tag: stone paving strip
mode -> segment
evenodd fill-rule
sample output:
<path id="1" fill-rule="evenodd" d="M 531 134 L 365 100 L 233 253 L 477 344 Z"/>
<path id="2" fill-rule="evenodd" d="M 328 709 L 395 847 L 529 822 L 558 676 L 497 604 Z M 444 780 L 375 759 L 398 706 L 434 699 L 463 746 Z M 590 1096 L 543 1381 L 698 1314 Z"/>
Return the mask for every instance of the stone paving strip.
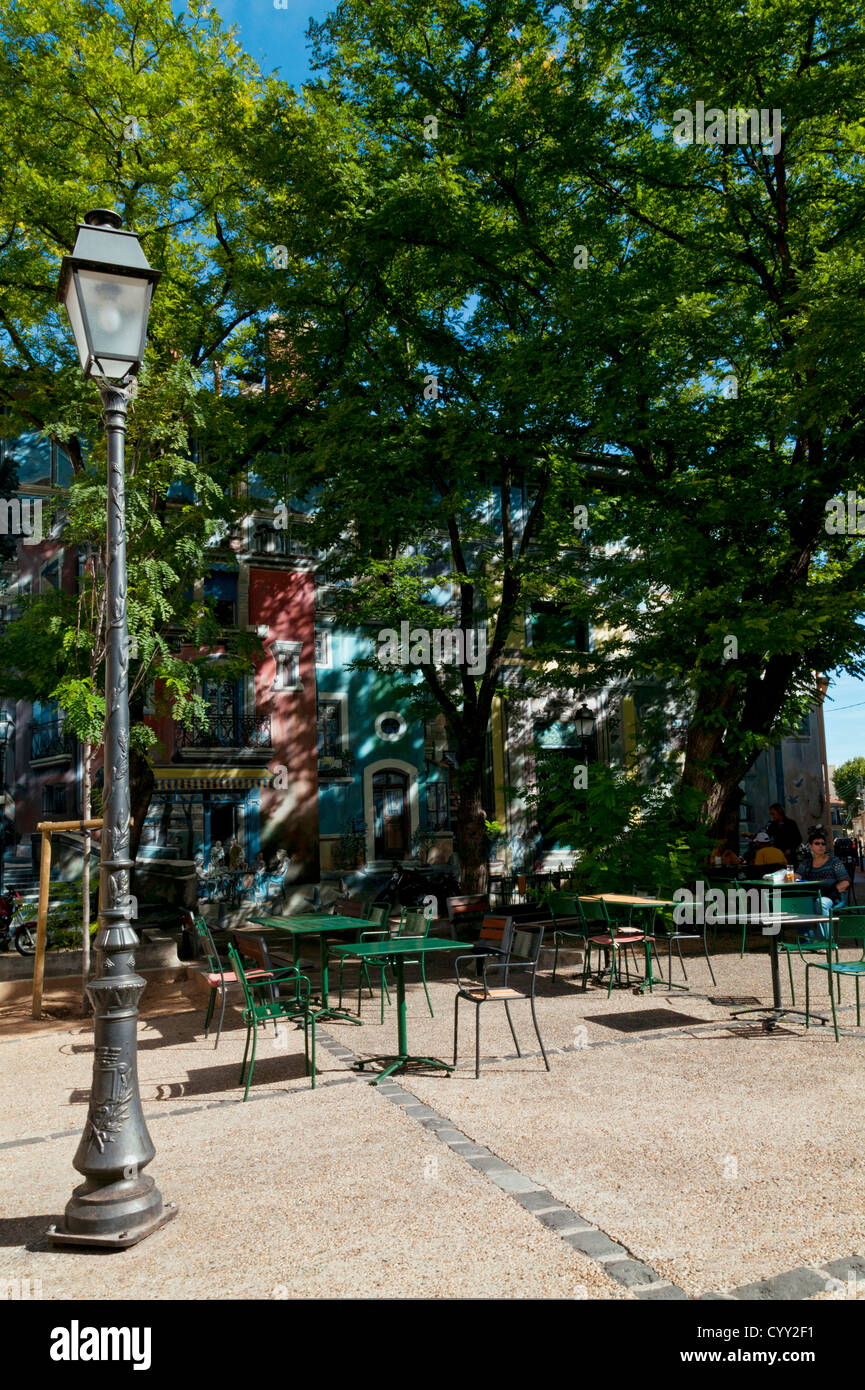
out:
<path id="1" fill-rule="evenodd" d="M 148 1127 L 153 1123 L 178 1116 L 245 1104 L 240 1098 L 230 1098 L 225 1100 L 215 1101 L 146 1113 L 145 1118 Z M 0 1142 L 0 1151 L 9 1150 L 70 1137 L 70 1129 Z M 247 1103 L 259 1103 L 277 1100 L 289 1095 L 304 1093 L 311 1088 L 305 1081 L 302 1085 L 286 1087 L 278 1091 L 251 1091 Z M 338 1076 L 317 1081 L 317 1089 L 350 1084 L 357 1079 L 353 1076 Z"/>
<path id="2" fill-rule="evenodd" d="M 597 1227 L 484 1146 L 476 1143 L 453 1125 L 446 1117 L 389 1078 L 374 1087 L 376 1093 L 393 1104 L 433 1134 L 453 1152 L 486 1177 L 568 1245 L 600 1266 L 603 1272 L 631 1291 L 636 1299 L 687 1299 L 685 1292 L 668 1281 Z M 350 1066 L 361 1059 L 341 1042 L 327 1034 L 319 1033 L 318 1042 L 336 1058 Z"/>
<path id="3" fill-rule="evenodd" d="M 821 1294 L 865 1295 L 865 1260 L 857 1254 L 818 1266 L 804 1265 L 768 1278 L 747 1284 L 723 1293 L 711 1291 L 698 1296 L 700 1300 L 749 1301 L 807 1301 Z"/>
<path id="4" fill-rule="evenodd" d="M 376 1092 L 403 1109 L 404 1113 L 431 1131 L 443 1143 L 477 1169 L 566 1242 L 599 1265 L 605 1273 L 630 1290 L 636 1299 L 661 1301 L 688 1300 L 689 1295 L 573 1209 L 484 1146 L 473 1141 L 444 1116 L 390 1078 L 375 1087 Z M 819 1266 L 803 1266 L 725 1292 L 709 1291 L 696 1296 L 701 1301 L 793 1300 L 806 1301 L 817 1296 L 849 1291 L 850 1281 L 862 1280 L 862 1290 L 865 1295 L 865 1259 L 855 1255 Z M 348 1065 L 360 1059 L 342 1042 L 320 1033 L 321 1043 L 333 1056 Z M 638 1039 L 603 1040 L 586 1046 L 604 1047 L 630 1044 Z M 547 1049 L 549 1054 L 586 1050 L 574 1045 Z M 517 1060 L 517 1053 L 483 1059 L 487 1062 Z M 664 1037 L 665 1033 L 643 1034 L 640 1041 Z M 523 1052 L 522 1059 L 541 1056 L 540 1052 Z"/>

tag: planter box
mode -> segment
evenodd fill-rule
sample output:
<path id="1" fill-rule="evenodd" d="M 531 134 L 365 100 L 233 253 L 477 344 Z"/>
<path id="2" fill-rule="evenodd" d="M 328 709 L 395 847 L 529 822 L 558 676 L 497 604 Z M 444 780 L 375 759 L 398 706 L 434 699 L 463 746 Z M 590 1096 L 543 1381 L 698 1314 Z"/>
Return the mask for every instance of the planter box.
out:
<path id="1" fill-rule="evenodd" d="M 56 1000 L 58 994 L 73 993 L 76 997 L 80 994 L 81 982 L 80 974 L 48 975 L 46 970 L 43 1004 L 51 1005 L 53 995 Z M 32 994 L 32 979 L 0 979 L 0 1004 L 10 1004 L 17 1000 L 29 998 Z M 175 962 L 174 966 L 154 969 L 146 969 L 138 971 L 148 983 L 158 981 L 169 981 L 187 978 L 182 965 Z M 70 1020 L 70 1024 L 80 1024 L 87 1021 L 73 1015 Z M 142 997 L 146 999 L 146 989 Z"/>
<path id="2" fill-rule="evenodd" d="M 143 943 L 136 951 L 135 964 L 137 970 L 162 969 L 181 966 L 177 956 L 178 936 L 165 936 Z M 45 978 L 81 977 L 83 953 L 79 950 L 46 951 L 45 960 Z M 0 981 L 32 980 L 35 956 L 22 956 L 13 949 L 0 955 Z M 91 950 L 91 961 L 95 964 L 95 953 Z"/>

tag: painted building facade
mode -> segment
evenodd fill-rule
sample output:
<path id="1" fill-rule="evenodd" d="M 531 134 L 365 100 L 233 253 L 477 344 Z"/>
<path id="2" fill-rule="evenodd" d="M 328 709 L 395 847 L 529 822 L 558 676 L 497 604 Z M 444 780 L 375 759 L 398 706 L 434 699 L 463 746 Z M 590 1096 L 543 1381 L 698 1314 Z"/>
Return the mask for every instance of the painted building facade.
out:
<path id="1" fill-rule="evenodd" d="M 208 710 L 203 723 L 189 731 L 159 712 L 159 690 L 150 690 L 143 716 L 158 736 L 153 758 L 155 783 L 139 849 L 139 867 L 153 861 L 190 861 L 199 853 L 208 861 L 213 847 L 236 838 L 249 865 L 261 853 L 270 865 L 277 849 L 284 848 L 292 859 L 291 878 L 314 882 L 319 874 L 318 787 L 316 700 L 315 561 L 303 543 L 302 528 L 279 531 L 271 510 L 253 511 L 214 552 L 209 572 L 195 588 L 195 597 L 209 599 L 224 630 L 240 629 L 256 632 L 263 648 L 248 674 L 238 680 L 209 680 L 200 688 Z M 83 751 L 54 702 L 5 702 L 14 729 L 4 757 L 2 847 L 6 860 L 31 861 L 31 841 L 41 820 L 79 819 L 83 814 Z M 14 559 L 4 566 L 5 587 L 0 595 L 0 624 L 13 619 L 21 597 L 54 588 L 75 594 L 85 561 L 78 547 L 65 546 L 60 526 L 34 544 L 32 536 L 20 538 Z M 43 502 L 71 480 L 71 466 L 55 445 L 29 437 L 0 445 L 19 466 L 19 501 Z M 205 654 L 181 644 L 179 632 L 176 653 L 188 658 Z M 98 757 L 92 770 L 95 788 L 102 782 Z"/>
<path id="2" fill-rule="evenodd" d="M 347 844 L 368 864 L 386 865 L 422 853 L 432 862 L 448 863 L 452 854 L 454 751 L 439 707 L 428 701 L 426 718 L 410 716 L 389 675 L 354 665 L 371 654 L 376 632 L 345 630 L 337 624 L 327 561 L 307 541 L 308 506 L 291 503 L 286 526 L 275 524 L 275 508 L 263 502 L 213 552 L 211 567 L 195 596 L 210 599 L 223 626 L 258 633 L 263 652 L 241 680 L 211 680 L 201 689 L 209 712 L 202 726 L 188 731 L 157 712 L 156 691 L 144 713 L 157 735 L 154 791 L 140 843 L 140 861 L 188 861 L 236 839 L 248 864 L 284 848 L 293 859 L 292 879 L 315 883 L 321 871 L 350 867 Z M 536 640 L 560 639 L 588 651 L 593 638 L 589 630 L 565 632 L 554 606 L 539 603 L 514 626 L 484 748 L 484 810 L 505 829 L 493 850 L 505 870 L 568 862 L 568 848 L 546 835 L 527 806 L 526 791 L 534 783 L 536 751 L 544 747 L 570 764 L 599 760 L 625 762 L 634 755 L 645 712 L 659 701 L 657 688 L 607 688 L 580 697 L 551 691 L 529 694 L 524 680 Z M 30 859 L 30 839 L 41 819 L 77 818 L 83 814 L 81 749 L 56 706 L 51 701 L 14 708 L 14 734 L 6 751 L 3 802 L 6 856 Z M 823 781 L 816 710 L 796 736 L 763 753 L 745 778 L 742 829 L 753 831 L 767 823 L 769 803 L 780 800 L 804 831 L 824 815 Z M 6 573 L 7 589 L 0 599 L 0 622 L 10 620 L 19 596 L 53 587 L 76 592 L 84 558 L 56 532 L 41 539 L 23 538 Z M 35 436 L 1 444 L 19 467 L 19 498 L 36 504 L 70 482 L 71 468 L 62 451 Z M 681 747 L 686 726 L 670 703 L 665 740 Z M 443 613 L 453 596 L 442 589 L 432 596 Z M 513 515 L 525 514 L 525 498 L 515 491 Z M 188 647 L 177 648 L 183 656 L 201 655 Z"/>

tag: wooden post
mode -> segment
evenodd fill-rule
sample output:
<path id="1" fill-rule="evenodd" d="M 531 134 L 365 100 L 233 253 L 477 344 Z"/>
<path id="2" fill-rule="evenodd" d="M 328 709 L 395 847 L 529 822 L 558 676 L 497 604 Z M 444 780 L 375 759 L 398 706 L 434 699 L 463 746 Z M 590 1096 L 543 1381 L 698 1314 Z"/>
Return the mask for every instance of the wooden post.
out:
<path id="1" fill-rule="evenodd" d="M 32 1017 L 36 1020 L 41 1019 L 46 945 L 47 918 L 49 899 L 51 855 L 51 831 L 40 825 L 41 833 L 40 878 L 37 923 L 37 934 L 34 967 L 32 1009 Z"/>
<path id="2" fill-rule="evenodd" d="M 826 744 L 824 714 L 824 703 L 828 692 L 829 678 L 818 673 L 816 679 L 817 693 L 818 728 L 824 787 L 825 807 L 825 827 L 827 839 L 827 853 L 833 853 L 834 835 L 831 814 L 831 791 Z"/>
<path id="3" fill-rule="evenodd" d="M 56 821 L 38 823 L 36 829 L 41 832 L 62 832 L 83 831 L 87 829 L 101 829 L 104 821 L 100 818 L 92 818 L 84 820 Z"/>
<path id="4" fill-rule="evenodd" d="M 101 829 L 103 824 L 102 818 L 72 821 L 39 823 L 36 828 L 41 834 L 40 878 L 37 920 L 37 935 L 34 965 L 32 1008 L 32 1019 L 41 1019 L 44 978 L 45 955 L 47 940 L 47 919 L 50 894 L 51 832 L 97 829 Z"/>

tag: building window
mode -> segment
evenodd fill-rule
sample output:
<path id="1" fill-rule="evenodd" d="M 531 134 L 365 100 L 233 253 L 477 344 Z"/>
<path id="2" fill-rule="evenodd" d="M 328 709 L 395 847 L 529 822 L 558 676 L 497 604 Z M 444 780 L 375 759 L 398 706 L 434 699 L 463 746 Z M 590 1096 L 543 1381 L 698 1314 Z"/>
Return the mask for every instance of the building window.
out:
<path id="1" fill-rule="evenodd" d="M 436 781 L 427 783 L 426 793 L 427 805 L 427 825 L 430 830 L 443 831 L 450 829 L 449 798 L 449 785 L 447 781 Z"/>
<path id="2" fill-rule="evenodd" d="M 208 707 L 207 728 L 216 746 L 225 745 L 232 746 L 240 743 L 239 727 L 243 709 L 241 681 L 236 680 L 204 681 L 202 687 L 203 697 Z"/>
<path id="3" fill-rule="evenodd" d="M 253 551 L 264 554 L 282 554 L 286 553 L 285 532 L 277 529 L 274 525 L 268 522 L 263 522 L 255 525 L 253 535 Z"/>
<path id="4" fill-rule="evenodd" d="M 588 651 L 588 627 L 586 621 L 562 608 L 560 604 L 535 599 L 526 617 L 526 639 L 529 646 L 549 644 L 578 651 Z"/>
<path id="5" fill-rule="evenodd" d="M 42 810 L 43 814 L 54 816 L 65 816 L 67 812 L 67 789 L 65 785 L 47 785 L 42 787 Z"/>
<path id="6" fill-rule="evenodd" d="M 60 566 L 59 559 L 56 558 L 42 567 L 40 571 L 40 592 L 44 593 L 50 590 L 58 590 L 60 586 Z"/>
<path id="7" fill-rule="evenodd" d="M 275 662 L 275 672 L 271 690 L 275 692 L 298 691 L 302 689 L 302 682 L 300 672 L 300 659 L 302 648 L 302 642 L 274 641 L 270 645 L 270 650 Z"/>
<path id="8" fill-rule="evenodd" d="M 18 474 L 18 487 L 23 490 L 33 488 L 68 487 L 74 473 L 69 457 L 59 445 L 45 439 L 35 432 L 21 434 L 16 439 L 0 441 L 0 461 L 9 460 L 15 464 Z"/>
<path id="9" fill-rule="evenodd" d="M 375 721 L 375 732 L 380 739 L 387 742 L 397 742 L 407 733 L 407 724 L 402 715 L 396 712 L 388 712 L 378 716 Z"/>
<path id="10" fill-rule="evenodd" d="M 166 494 L 167 500 L 175 500 L 191 503 L 195 503 L 195 491 L 193 486 L 187 479 L 176 479 L 170 483 Z"/>
<path id="11" fill-rule="evenodd" d="M 222 628 L 237 626 L 238 602 L 238 572 L 215 569 L 204 579 L 204 598 L 211 602 L 216 619 Z"/>
<path id="12" fill-rule="evenodd" d="M 332 667 L 331 650 L 331 632 L 326 629 L 316 629 L 315 636 L 315 665 L 321 667 L 328 668 Z"/>
<path id="13" fill-rule="evenodd" d="M 319 699 L 317 709 L 318 758 L 336 758 L 342 753 L 342 703 L 337 700 Z"/>

